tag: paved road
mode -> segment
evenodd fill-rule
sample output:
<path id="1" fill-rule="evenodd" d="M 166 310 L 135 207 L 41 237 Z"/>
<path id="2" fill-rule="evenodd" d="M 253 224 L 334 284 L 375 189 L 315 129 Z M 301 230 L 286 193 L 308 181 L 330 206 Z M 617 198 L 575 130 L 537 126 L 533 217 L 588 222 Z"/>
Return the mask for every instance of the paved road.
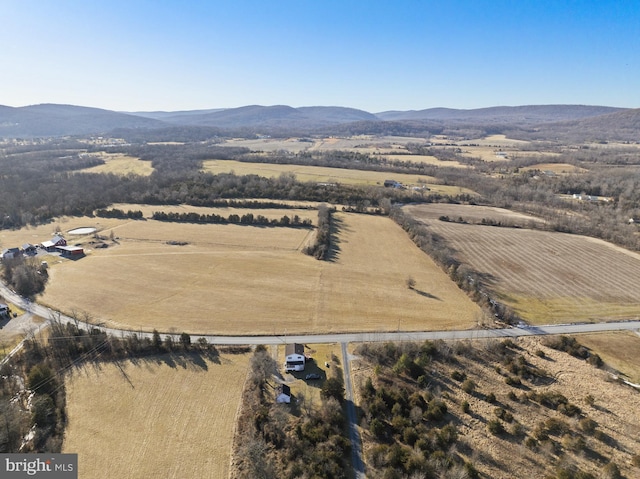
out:
<path id="1" fill-rule="evenodd" d="M 193 342 L 203 338 L 209 343 L 219 345 L 274 345 L 288 343 L 341 343 L 345 378 L 345 390 L 349 423 L 349 431 L 352 448 L 352 461 L 357 479 L 365 478 L 364 467 L 361 457 L 361 442 L 359 436 L 351 382 L 350 361 L 347 350 L 347 343 L 354 342 L 406 341 L 478 339 L 578 333 L 629 330 L 640 331 L 640 320 L 632 320 L 601 323 L 587 323 L 514 327 L 510 328 L 446 331 L 396 332 L 348 333 L 271 336 L 232 336 L 210 335 L 190 335 Z M 92 328 L 96 326 L 82 322 L 21 297 L 0 282 L 0 293 L 8 300 L 29 312 L 47 319 L 38 329 L 46 327 L 49 322 L 55 319 L 65 323 L 75 323 Z M 152 338 L 152 334 L 131 330 L 122 330 L 97 326 L 105 333 L 113 335 L 121 335 L 135 332 L 142 337 Z M 22 348 L 22 342 L 0 362 L 0 367 Z M 175 341 L 179 340 L 179 334 L 166 334 L 162 336 L 171 335 Z"/>

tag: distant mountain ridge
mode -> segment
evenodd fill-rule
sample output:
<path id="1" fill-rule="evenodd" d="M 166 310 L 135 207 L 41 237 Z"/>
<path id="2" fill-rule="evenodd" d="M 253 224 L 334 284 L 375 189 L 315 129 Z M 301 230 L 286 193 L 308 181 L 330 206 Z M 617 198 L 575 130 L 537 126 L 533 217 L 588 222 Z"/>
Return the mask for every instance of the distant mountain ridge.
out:
<path id="1" fill-rule="evenodd" d="M 579 119 L 613 113 L 626 110 L 622 108 L 599 106 L 577 105 L 529 105 L 527 106 L 501 106 L 466 110 L 462 109 L 434 108 L 416 111 L 392 111 L 377 113 L 379 119 L 391 121 L 413 120 L 466 121 L 480 120 L 498 122 L 508 121 L 522 123 L 543 123 Z"/>
<path id="2" fill-rule="evenodd" d="M 10 138 L 21 137 L 44 137 L 74 135 L 94 134 L 109 131 L 115 128 L 144 128 L 148 129 L 161 127 L 165 124 L 157 120 L 133 115 L 95 108 L 69 105 L 51 104 L 42 104 L 16 108 L 12 107 L 0 106 L 0 137 Z"/>
<path id="3" fill-rule="evenodd" d="M 575 132 L 583 128 L 592 131 L 600 129 L 608 135 L 616 136 L 620 132 L 625 137 L 638 132 L 639 110 L 600 106 L 578 105 L 555 105 L 501 106 L 467 110 L 444 108 L 404 111 L 388 111 L 375 114 L 353 108 L 330 106 L 293 107 L 285 105 L 262 106 L 251 105 L 235 108 L 164 112 L 117 112 L 96 108 L 68 105 L 43 104 L 16 108 L 0 105 L 0 138 L 33 137 L 103 134 L 115 130 L 152 130 L 174 128 L 206 127 L 248 133 L 293 132 L 299 134 L 307 134 L 346 131 L 353 125 L 360 131 L 382 132 L 387 126 L 398 132 L 405 124 L 407 131 L 426 130 L 435 126 L 442 128 L 468 127 L 521 128 L 531 131 L 547 132 L 549 124 L 560 130 Z"/>

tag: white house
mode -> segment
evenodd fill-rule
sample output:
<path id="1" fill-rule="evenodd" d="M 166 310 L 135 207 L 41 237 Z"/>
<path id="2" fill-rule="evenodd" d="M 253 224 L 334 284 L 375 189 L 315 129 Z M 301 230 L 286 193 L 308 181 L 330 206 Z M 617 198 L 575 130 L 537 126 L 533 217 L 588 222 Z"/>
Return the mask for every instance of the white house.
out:
<path id="1" fill-rule="evenodd" d="M 291 344 L 287 344 L 285 348 L 285 353 L 286 357 L 285 362 L 285 372 L 296 371 L 304 371 L 306 359 L 304 353 L 304 345 L 296 343 Z"/>
<path id="2" fill-rule="evenodd" d="M 289 386 L 284 384 L 282 384 L 277 388 L 276 399 L 276 403 L 285 403 L 289 404 L 291 401 L 291 391 Z"/>

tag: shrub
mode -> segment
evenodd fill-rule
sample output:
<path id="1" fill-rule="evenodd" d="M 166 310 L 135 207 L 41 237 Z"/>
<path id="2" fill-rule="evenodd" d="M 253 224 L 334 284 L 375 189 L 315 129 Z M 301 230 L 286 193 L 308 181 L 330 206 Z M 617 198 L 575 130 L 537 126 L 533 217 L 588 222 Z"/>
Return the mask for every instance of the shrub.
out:
<path id="1" fill-rule="evenodd" d="M 536 357 L 545 358 L 546 356 L 545 352 L 543 350 L 537 349 L 535 352 Z"/>
<path id="2" fill-rule="evenodd" d="M 590 418 L 585 417 L 579 421 L 579 429 L 586 434 L 591 435 L 595 432 L 597 425 L 596 421 Z"/>
<path id="3" fill-rule="evenodd" d="M 466 375 L 464 373 L 457 370 L 454 370 L 451 374 L 451 378 L 457 381 L 463 381 L 466 377 Z"/>
<path id="4" fill-rule="evenodd" d="M 471 395 L 474 391 L 476 386 L 475 382 L 470 379 L 465 379 L 463 383 L 462 382 L 462 387 L 463 391 Z"/>
<path id="5" fill-rule="evenodd" d="M 485 399 L 488 403 L 492 404 L 496 402 L 496 398 L 494 393 L 489 393 L 485 398 Z"/>
<path id="6" fill-rule="evenodd" d="M 487 428 L 490 433 L 497 436 L 503 434 L 505 431 L 504 427 L 500 421 L 500 420 L 496 419 L 492 419 L 487 422 Z"/>
<path id="7" fill-rule="evenodd" d="M 464 413 L 469 414 L 470 410 L 470 406 L 469 402 L 465 400 L 461 404 L 461 408 Z"/>
<path id="8" fill-rule="evenodd" d="M 603 479 L 620 479 L 623 477 L 617 465 L 613 462 L 609 462 L 602 470 L 602 475 Z"/>
<path id="9" fill-rule="evenodd" d="M 521 381 L 519 377 L 515 376 L 507 376 L 505 379 L 505 383 L 510 386 L 517 387 L 522 385 Z"/>

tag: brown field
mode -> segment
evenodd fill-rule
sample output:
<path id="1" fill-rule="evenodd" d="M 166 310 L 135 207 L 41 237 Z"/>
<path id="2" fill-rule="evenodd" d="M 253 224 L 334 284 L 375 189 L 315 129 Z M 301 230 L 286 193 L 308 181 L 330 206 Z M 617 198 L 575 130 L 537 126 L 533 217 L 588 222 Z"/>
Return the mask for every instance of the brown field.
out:
<path id="1" fill-rule="evenodd" d="M 81 170 L 82 172 L 93 173 L 111 173 L 121 175 L 135 174 L 136 175 L 147 176 L 152 174 L 154 170 L 152 166 L 152 162 L 125 155 L 119 154 L 101 153 L 93 156 L 100 156 L 105 162 L 105 164 Z"/>
<path id="2" fill-rule="evenodd" d="M 164 223 L 153 221 L 121 221 L 110 230 L 105 229 L 100 234 L 109 235 L 112 230 L 119 243 L 104 249 L 87 249 L 87 256 L 77 261 L 62 260 L 51 265 L 50 280 L 41 302 L 67 312 L 89 312 L 96 320 L 123 327 L 223 334 L 276 334 L 312 332 L 442 329 L 472 328 L 480 313 L 479 308 L 462 293 L 436 265 L 412 243 L 401 228 L 387 218 L 352 214 L 336 213 L 336 249 L 331 261 L 318 261 L 302 253 L 301 249 L 314 234 L 306 229 Z M 417 281 L 415 290 L 408 289 L 405 282 L 409 275 Z M 189 243 L 183 246 L 168 245 L 169 240 Z"/>
<path id="3" fill-rule="evenodd" d="M 361 135 L 350 137 L 331 137 L 302 142 L 299 138 L 279 139 L 234 139 L 223 142 L 221 146 L 235 146 L 246 147 L 256 152 L 271 152 L 281 150 L 297 153 L 304 150 L 317 151 L 327 151 L 336 150 L 357 152 L 373 154 L 382 154 L 407 151 L 405 144 L 410 143 L 425 143 L 426 140 L 418 138 L 386 136 L 381 137 L 366 135 Z"/>
<path id="4" fill-rule="evenodd" d="M 248 365 L 248 355 L 223 355 L 216 361 L 195 357 L 159 356 L 118 363 L 89 363 L 71 373 L 65 380 L 68 420 L 62 452 L 79 454 L 79 477 L 90 479 L 122 477 L 132 478 L 209 478 L 224 479 L 228 477 L 235 420 Z"/>
<path id="5" fill-rule="evenodd" d="M 436 166 L 442 167 L 459 168 L 468 168 L 468 165 L 462 164 L 457 161 L 446 161 L 440 160 L 434 156 L 419 155 L 395 154 L 385 154 L 384 156 L 390 160 L 399 161 L 405 161 Z"/>
<path id="6" fill-rule="evenodd" d="M 587 237 L 541 231 L 450 223 L 434 220 L 430 205 L 405 207 L 407 211 L 418 219 L 422 219 L 433 231 L 442 236 L 458 252 L 460 260 L 479 272 L 486 275 L 489 285 L 498 294 L 498 299 L 513 307 L 526 320 L 537 324 L 592 320 L 602 320 L 635 317 L 640 314 L 640 255 L 599 240 Z"/>
<path id="7" fill-rule="evenodd" d="M 541 223 L 545 221 L 543 219 L 501 208 L 486 206 L 470 205 L 439 203 L 434 203 L 427 206 L 408 206 L 404 208 L 413 215 L 421 219 L 435 220 L 442 216 L 449 216 L 451 219 L 456 220 L 461 217 L 466 221 L 473 223 L 478 223 L 485 219 L 495 221 L 502 221 L 520 225 L 525 225 L 530 222 Z"/>
<path id="8" fill-rule="evenodd" d="M 616 370 L 630 381 L 636 384 L 640 384 L 640 334 L 632 332 L 613 332 L 611 333 L 589 334 L 583 334 L 576 336 L 577 341 L 600 355 L 604 362 Z"/>
<path id="9" fill-rule="evenodd" d="M 203 165 L 204 171 L 216 174 L 233 172 L 238 175 L 246 175 L 253 174 L 265 177 L 276 178 L 283 174 L 294 174 L 297 180 L 305 182 L 334 183 L 357 185 L 382 185 L 386 179 L 392 179 L 409 186 L 428 186 L 432 192 L 453 195 L 465 193 L 470 194 L 475 194 L 474 192 L 465 188 L 437 184 L 437 178 L 421 175 L 401 174 L 382 172 L 323 167 L 261 163 L 248 163 L 229 160 L 204 160 Z"/>
<path id="10" fill-rule="evenodd" d="M 640 417 L 637 413 L 638 393 L 633 388 L 611 381 L 609 374 L 565 353 L 543 346 L 540 338 L 529 337 L 513 339 L 528 364 L 544 370 L 549 379 L 536 386 L 526 382 L 520 390 L 505 384 L 505 375 L 509 373 L 502 364 L 483 361 L 460 354 L 455 355 L 456 361 L 431 363 L 430 374 L 443 380 L 442 393 L 450 414 L 454 415 L 458 433 L 468 448 L 460 447 L 459 452 L 474 464 L 483 477 L 499 479 L 556 477 L 551 464 L 564 462 L 574 463 L 582 470 L 598 477 L 602 467 L 609 461 L 616 462 L 624 478 L 638 477 L 637 470 L 631 463 L 631 457 L 640 451 Z M 497 438 L 487 431 L 487 421 L 496 418 L 494 411 L 499 405 L 509 411 L 514 419 L 512 423 L 502 422 L 508 432 L 518 422 L 528 438 L 533 436 L 536 426 L 552 418 L 567 422 L 573 431 L 578 431 L 578 420 L 568 418 L 559 412 L 530 401 L 514 401 L 507 396 L 510 392 L 522 397 L 532 390 L 538 392 L 557 391 L 582 410 L 582 415 L 595 421 L 604 439 L 585 434 L 586 449 L 574 452 L 564 449 L 557 455 L 541 444 L 536 451 L 523 446 L 524 438 L 507 433 Z M 374 365 L 361 361 L 351 361 L 357 404 L 360 404 L 359 392 L 367 377 L 375 378 Z M 476 393 L 468 394 L 461 389 L 461 383 L 451 380 L 452 370 L 463 371 L 476 385 Z M 370 437 L 367 431 L 363 436 L 363 446 L 366 452 L 371 446 Z M 464 400 L 470 404 L 470 414 L 461 413 L 461 404 Z M 484 342 L 470 343 L 480 348 L 490 348 L 493 341 Z M 483 398 L 491 392 L 498 401 L 492 405 Z M 589 406 L 585 399 L 589 395 L 595 399 L 594 406 Z M 542 359 L 534 353 L 540 349 L 546 356 Z M 560 437 L 551 437 L 559 445 L 562 441 Z M 583 342 L 581 334 L 577 341 Z"/>
<path id="11" fill-rule="evenodd" d="M 588 171 L 587 169 L 575 166 L 570 164 L 564 163 L 541 163 L 539 164 L 533 165 L 526 167 L 521 168 L 522 171 L 538 170 L 545 171 L 550 171 L 556 174 L 565 174 L 580 173 L 584 173 Z"/>

